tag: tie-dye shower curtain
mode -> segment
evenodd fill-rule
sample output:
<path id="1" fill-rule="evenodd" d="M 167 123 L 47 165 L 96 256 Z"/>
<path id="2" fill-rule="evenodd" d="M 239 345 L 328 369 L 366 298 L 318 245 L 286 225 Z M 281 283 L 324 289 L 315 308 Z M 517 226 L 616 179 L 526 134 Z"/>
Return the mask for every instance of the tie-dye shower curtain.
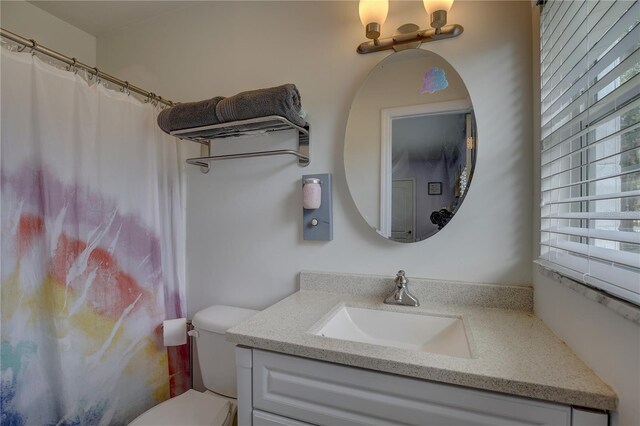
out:
<path id="1" fill-rule="evenodd" d="M 2 47 L 1 74 L 1 359 L 1 395 L 2 425 L 124 425 L 145 410 L 170 396 L 170 382 L 177 393 L 189 379 L 178 374 L 184 371 L 185 354 L 182 347 L 168 356 L 163 346 L 159 326 L 163 320 L 185 315 L 183 215 L 179 150 L 176 140 L 159 131 L 156 125 L 157 107 L 46 63 L 30 54 L 11 52 Z"/>

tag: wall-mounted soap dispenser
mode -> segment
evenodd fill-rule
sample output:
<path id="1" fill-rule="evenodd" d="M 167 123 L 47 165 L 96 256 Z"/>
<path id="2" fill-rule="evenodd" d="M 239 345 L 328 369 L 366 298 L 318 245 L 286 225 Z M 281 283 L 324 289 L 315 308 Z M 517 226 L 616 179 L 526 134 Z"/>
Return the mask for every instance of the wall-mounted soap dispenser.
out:
<path id="1" fill-rule="evenodd" d="M 303 236 L 305 240 L 331 241 L 333 237 L 332 214 L 332 187 L 331 174 L 315 174 L 313 175 L 303 175 L 302 180 L 303 204 Z"/>

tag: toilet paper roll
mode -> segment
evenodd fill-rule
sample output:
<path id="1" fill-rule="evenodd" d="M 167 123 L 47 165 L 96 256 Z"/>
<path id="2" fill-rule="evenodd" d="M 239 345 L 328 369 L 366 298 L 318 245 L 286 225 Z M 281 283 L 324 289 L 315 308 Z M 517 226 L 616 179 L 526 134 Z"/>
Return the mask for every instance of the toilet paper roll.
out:
<path id="1" fill-rule="evenodd" d="M 187 341 L 186 318 L 180 318 L 176 319 L 167 320 L 163 321 L 163 334 L 164 346 L 176 346 L 185 344 Z"/>

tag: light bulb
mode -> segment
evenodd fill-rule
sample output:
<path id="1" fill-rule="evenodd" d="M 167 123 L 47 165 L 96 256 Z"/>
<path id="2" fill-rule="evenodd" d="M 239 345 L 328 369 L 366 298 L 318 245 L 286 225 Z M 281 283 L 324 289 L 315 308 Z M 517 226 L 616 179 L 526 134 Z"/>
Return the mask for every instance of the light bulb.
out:
<path id="1" fill-rule="evenodd" d="M 377 23 L 381 25 L 385 22 L 388 12 L 389 5 L 388 0 L 360 0 L 359 5 L 359 14 L 363 27 L 370 23 Z"/>
<path id="2" fill-rule="evenodd" d="M 430 22 L 432 27 L 436 29 L 436 34 L 439 33 L 441 27 L 447 24 L 447 14 L 451 8 L 454 0 L 423 0 L 423 4 L 426 11 L 430 16 Z"/>
<path id="3" fill-rule="evenodd" d="M 423 0 L 423 4 L 426 11 L 429 15 L 436 11 L 443 10 L 448 13 L 451 8 L 454 0 Z"/>
<path id="4" fill-rule="evenodd" d="M 380 35 L 381 26 L 382 26 L 386 19 L 388 12 L 389 5 L 388 0 L 360 0 L 359 5 L 359 15 L 362 23 L 366 30 L 366 37 L 372 39 L 377 39 Z"/>

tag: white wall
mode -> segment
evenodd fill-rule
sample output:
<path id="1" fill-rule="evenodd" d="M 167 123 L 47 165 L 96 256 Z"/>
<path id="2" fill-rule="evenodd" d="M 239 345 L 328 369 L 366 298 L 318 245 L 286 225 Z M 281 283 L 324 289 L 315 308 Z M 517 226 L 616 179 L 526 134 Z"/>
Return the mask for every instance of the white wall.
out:
<path id="1" fill-rule="evenodd" d="M 311 166 L 301 169 L 292 158 L 263 158 L 216 162 L 208 175 L 201 174 L 197 167 L 188 167 L 187 224 L 188 305 L 190 314 L 214 302 L 262 309 L 297 290 L 297 274 L 302 269 L 392 275 L 399 269 L 406 269 L 409 276 L 530 285 L 532 188 L 531 141 L 531 8 L 528 2 L 460 2 L 455 3 L 449 19 L 466 27 L 461 37 L 423 46 L 441 55 L 457 69 L 467 86 L 478 117 L 479 155 L 472 189 L 454 220 L 438 235 L 416 244 L 400 244 L 380 238 L 362 219 L 348 193 L 342 161 L 345 129 L 351 100 L 368 72 L 389 53 L 358 55 L 354 49 L 365 38 L 355 2 L 207 2 L 149 20 L 98 38 L 98 66 L 175 101 L 188 101 L 290 82 L 297 84 L 311 124 Z M 334 173 L 334 240 L 330 242 L 307 242 L 302 239 L 300 179 L 303 173 Z M 421 2 L 392 2 L 383 34 L 390 35 L 396 27 L 412 20 L 425 27 L 428 21 Z M 488 29 L 487 22 L 499 22 L 500 31 Z M 269 148 L 268 139 L 248 143 Z"/>
<path id="2" fill-rule="evenodd" d="M 0 27 L 13 32 L 28 39 L 33 39 L 40 44 L 71 57 L 75 57 L 81 62 L 91 65 L 96 63 L 96 38 L 89 34 L 69 24 L 33 5 L 22 0 L 14 1 L 2 0 L 0 4 Z"/>
<path id="3" fill-rule="evenodd" d="M 541 273 L 538 267 L 534 265 L 532 276 L 534 288 L 534 312 L 555 334 L 569 345 L 576 353 L 595 373 L 615 390 L 619 398 L 619 409 L 612 417 L 612 426 L 637 425 L 640 418 L 640 326 L 624 318 L 612 310 L 581 295 Z M 535 259 L 539 249 L 538 245 L 540 224 L 540 168 L 539 141 L 540 136 L 539 67 L 539 16 L 537 10 L 532 16 L 532 24 L 533 82 L 532 86 L 534 106 L 533 111 L 533 145 L 534 173 L 532 248 Z"/>
<path id="4" fill-rule="evenodd" d="M 615 390 L 619 398 L 619 411 L 614 413 L 612 425 L 637 425 L 640 418 L 640 326 L 624 318 L 612 310 L 581 295 L 539 272 L 536 267 L 533 275 L 534 287 L 534 313 L 559 337 L 568 344 L 585 363 L 603 380 Z"/>

